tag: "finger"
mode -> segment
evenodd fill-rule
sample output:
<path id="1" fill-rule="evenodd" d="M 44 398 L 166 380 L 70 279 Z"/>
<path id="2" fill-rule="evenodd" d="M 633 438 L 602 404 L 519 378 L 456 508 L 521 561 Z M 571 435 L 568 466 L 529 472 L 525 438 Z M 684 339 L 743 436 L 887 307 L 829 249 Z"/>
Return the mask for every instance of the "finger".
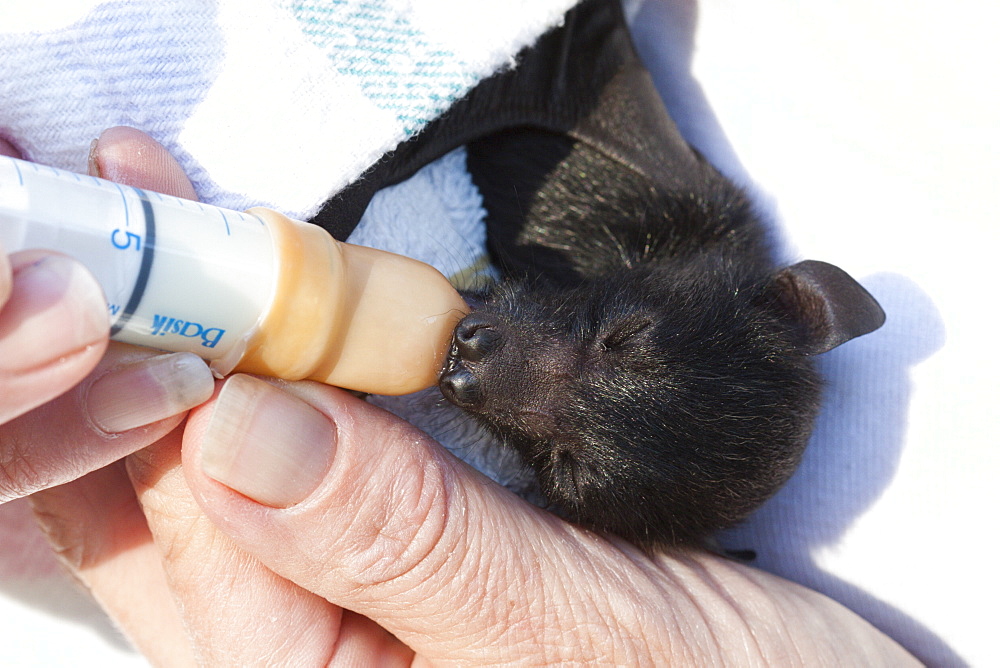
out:
<path id="1" fill-rule="evenodd" d="M 428 437 L 406 423 L 345 393 L 316 383 L 267 383 L 245 375 L 229 378 L 215 400 L 192 413 L 184 434 L 183 455 L 187 478 L 196 499 L 220 529 L 275 572 L 336 603 L 376 621 L 427 660 L 467 665 L 499 662 L 700 665 L 774 665 L 788 662 L 790 647 L 808 665 L 835 664 L 842 639 L 874 658 L 892 657 L 884 665 L 907 665 L 900 649 L 851 613 L 818 594 L 704 553 L 681 551 L 655 558 L 572 526 L 527 504 L 457 462 Z"/>
<path id="2" fill-rule="evenodd" d="M 382 629 L 343 610 L 285 580 L 240 549 L 208 520 L 191 495 L 180 466 L 180 448 L 163 442 L 128 458 L 128 467 L 151 533 L 163 559 L 163 568 L 189 634 L 195 656 L 202 665 L 323 665 L 332 659 L 343 660 L 349 655 L 363 654 L 383 665 L 387 658 L 410 660 L 410 653 Z"/>
<path id="3" fill-rule="evenodd" d="M 192 414 L 185 432 L 184 458 L 194 495 L 218 525 L 273 570 L 336 603 L 373 619 L 426 658 L 471 662 L 502 660 L 555 661 L 568 659 L 558 653 L 567 640 L 562 630 L 603 625 L 607 636 L 626 640 L 608 650 L 605 660 L 626 658 L 632 643 L 644 642 L 655 651 L 667 638 L 645 638 L 641 609 L 664 594 L 627 553 L 521 501 L 462 465 L 417 429 L 343 392 L 311 383 L 285 384 L 286 391 L 246 375 L 228 378 L 217 400 Z M 634 578 L 612 606 L 598 581 L 612 582 Z"/>
<path id="4" fill-rule="evenodd" d="M 179 424 L 184 412 L 208 399 L 214 390 L 214 379 L 203 361 L 189 353 L 166 355 L 121 344 L 112 344 L 96 369 L 79 384 L 50 402 L 0 426 L 0 502 L 63 483 L 104 466 L 159 439 Z"/>
<path id="5" fill-rule="evenodd" d="M 94 278 L 78 262 L 60 254 L 38 251 L 23 251 L 10 257 L 10 281 L 0 280 L 0 284 L 8 285 L 8 294 L 0 315 L 0 422 L 6 421 L 44 403 L 69 389 L 95 367 L 107 345 L 109 325 L 103 292 Z"/>
<path id="6" fill-rule="evenodd" d="M 13 282 L 13 274 L 10 259 L 2 246 L 0 246 L 0 310 L 5 305 L 9 298 L 11 293 Z"/>
<path id="7" fill-rule="evenodd" d="M 0 535 L 4 536 L 0 548 L 0 581 L 12 583 L 21 580 L 35 580 L 58 575 L 60 570 L 48 544 L 40 533 L 32 512 L 28 499 L 19 499 L 0 505 Z"/>
<path id="8" fill-rule="evenodd" d="M 406 658 L 412 653 L 369 621 L 350 614 L 344 617 L 341 610 L 285 581 L 236 550 L 224 537 L 219 538 L 215 529 L 183 511 L 185 490 L 172 470 L 170 458 L 158 447 L 130 458 L 131 468 L 158 545 L 166 556 L 165 565 L 175 595 L 182 600 L 186 627 L 196 631 L 195 643 L 201 660 L 213 663 L 208 657 L 217 657 L 227 663 L 257 663 L 270 652 L 283 652 L 290 660 L 295 652 L 304 659 L 309 651 L 323 655 L 332 651 L 343 658 L 367 656 Z M 90 173 L 151 190 L 196 199 L 195 191 L 181 169 L 162 146 L 133 128 L 112 128 L 104 132 L 91 149 Z M 223 598 L 230 602 L 233 614 L 220 614 L 219 583 L 232 583 L 232 587 L 223 587 Z M 302 642 L 294 642 L 288 626 L 304 635 Z M 142 632 L 143 622 L 136 619 L 137 634 Z M 253 636 L 254 643 L 245 642 L 248 635 Z M 237 655 L 245 656 L 245 661 L 234 660 Z M 307 624 L 302 621 L 310 616 L 314 620 Z M 218 624 L 222 618 L 231 624 Z"/>
<path id="9" fill-rule="evenodd" d="M 22 157 L 21 152 L 9 141 L 0 136 L 0 155 L 18 158 Z"/>
<path id="10" fill-rule="evenodd" d="M 123 460 L 66 484 L 29 496 L 36 519 L 61 562 L 74 577 L 89 590 L 96 600 L 118 623 L 118 627 L 154 665 L 194 665 L 194 660 L 183 623 L 162 567 L 160 553 L 154 544 L 124 466 Z"/>
<path id="11" fill-rule="evenodd" d="M 214 381 L 203 363 L 189 355 L 156 357 L 153 352 L 114 344 L 93 378 L 73 397 L 66 397 L 60 404 L 84 403 L 85 415 L 65 430 L 67 444 L 75 440 L 80 448 L 97 446 L 105 458 L 118 462 L 70 482 L 30 496 L 37 520 L 66 567 L 91 590 L 97 601 L 116 618 L 120 627 L 155 665 L 189 665 L 194 662 L 185 628 L 163 570 L 161 554 L 154 543 L 121 458 L 161 437 L 169 440 L 184 411 L 212 395 Z M 92 145 L 88 168 L 91 174 L 177 196 L 193 197 L 193 188 L 166 150 L 141 132 L 127 128 L 108 130 Z M 42 411 L 8 429 L 7 438 L 27 443 L 38 426 L 46 421 Z M 77 414 L 73 405 L 53 405 L 50 412 L 56 416 Z M 151 421 L 143 430 L 129 428 Z"/>
<path id="12" fill-rule="evenodd" d="M 196 201 L 197 195 L 192 185 L 179 164 L 162 145 L 148 135 L 135 128 L 120 126 L 105 130 L 93 144 L 88 162 L 88 170 L 93 175 L 120 183 Z"/>
<path id="13" fill-rule="evenodd" d="M 9 261 L 1 245 L 0 248 L 0 308 L 8 300 L 11 284 L 11 269 Z M 0 135 L 0 155 L 17 158 L 21 158 L 21 152 L 10 142 Z"/>
<path id="14" fill-rule="evenodd" d="M 89 383 L 0 429 L 0 502 L 69 480 L 104 465 L 143 446 L 177 424 L 180 413 L 211 394 L 212 383 L 207 369 L 190 359 L 174 357 L 125 368 L 114 355 L 103 367 L 108 373 L 94 372 Z M 107 343 L 108 328 L 105 299 L 93 278 L 73 261 L 56 254 L 28 251 L 15 258 L 11 280 L 4 280 L 4 267 L 0 263 L 0 294 L 9 285 L 10 296 L 0 316 L 0 424 L 67 391 L 95 367 Z M 180 168 L 165 149 L 142 132 L 129 128 L 112 128 L 94 143 L 91 166 L 103 168 L 107 177 L 181 196 L 193 196 L 193 189 Z M 151 425 L 149 433 L 120 434 L 142 425 Z M 59 423 L 65 430 L 58 433 L 49 427 Z M 170 418 L 173 422 L 156 425 L 159 421 Z M 77 447 L 70 438 L 81 438 Z"/>

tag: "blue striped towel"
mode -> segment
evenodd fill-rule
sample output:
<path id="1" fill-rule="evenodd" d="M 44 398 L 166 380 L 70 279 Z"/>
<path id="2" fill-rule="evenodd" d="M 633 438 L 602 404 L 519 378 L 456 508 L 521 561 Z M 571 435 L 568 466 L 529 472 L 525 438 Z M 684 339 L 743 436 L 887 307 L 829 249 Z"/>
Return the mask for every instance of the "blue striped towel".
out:
<path id="1" fill-rule="evenodd" d="M 89 142 L 108 126 L 131 125 L 149 132 L 179 158 L 204 201 L 237 210 L 264 204 L 298 218 L 309 218 L 329 196 L 362 174 L 377 158 L 417 131 L 483 78 L 511 62 L 514 53 L 559 21 L 575 0 L 224 0 L 202 0 L 34 0 L 30 3 L 4 3 L 0 11 L 0 132 L 37 162 L 83 171 Z"/>

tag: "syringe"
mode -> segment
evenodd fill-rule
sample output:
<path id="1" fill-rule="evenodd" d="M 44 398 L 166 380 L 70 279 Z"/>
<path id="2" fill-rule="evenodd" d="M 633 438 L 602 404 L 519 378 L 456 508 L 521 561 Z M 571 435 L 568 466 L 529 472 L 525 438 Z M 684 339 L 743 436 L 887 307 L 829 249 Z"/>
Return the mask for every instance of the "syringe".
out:
<path id="1" fill-rule="evenodd" d="M 0 244 L 7 253 L 30 248 L 52 249 L 79 259 L 96 277 L 107 297 L 112 339 L 163 350 L 194 352 L 208 361 L 219 376 L 237 370 L 294 380 L 311 379 L 356 390 L 382 394 L 402 394 L 428 387 L 436 381 L 455 324 L 467 310 L 466 304 L 437 269 L 403 256 L 336 241 L 319 227 L 295 221 L 265 208 L 242 213 L 0 156 Z"/>

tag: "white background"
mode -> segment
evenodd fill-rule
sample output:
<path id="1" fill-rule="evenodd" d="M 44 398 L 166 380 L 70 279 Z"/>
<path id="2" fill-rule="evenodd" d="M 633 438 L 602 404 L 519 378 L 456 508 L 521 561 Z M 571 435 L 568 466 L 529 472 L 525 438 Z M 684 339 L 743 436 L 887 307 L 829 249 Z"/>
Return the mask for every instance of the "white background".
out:
<path id="1" fill-rule="evenodd" d="M 694 56 L 686 79 L 682 48 L 654 64 L 666 82 L 668 103 L 691 140 L 733 176 L 750 179 L 780 227 L 790 259 L 813 258 L 836 263 L 867 285 L 889 314 L 884 329 L 825 355 L 822 365 L 829 378 L 826 406 L 799 474 L 751 523 L 725 538 L 726 545 L 758 549 L 759 564 L 833 595 L 896 637 L 927 661 L 939 665 L 998 665 L 995 631 L 1000 584 L 996 569 L 996 513 L 1000 506 L 1000 422 L 998 416 L 997 307 L 1000 173 L 999 12 L 988 2 L 929 3 L 898 0 L 806 3 L 789 0 L 707 0 L 703 2 L 649 2 L 636 23 L 642 44 L 656 44 L 656 15 L 669 20 L 671 42 L 682 45 L 693 24 Z"/>

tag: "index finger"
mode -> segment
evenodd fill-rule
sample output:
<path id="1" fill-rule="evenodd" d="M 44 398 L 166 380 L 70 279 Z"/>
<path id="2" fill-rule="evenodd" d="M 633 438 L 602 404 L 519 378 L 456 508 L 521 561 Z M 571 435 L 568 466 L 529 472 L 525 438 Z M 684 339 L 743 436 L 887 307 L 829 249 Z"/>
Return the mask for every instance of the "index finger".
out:
<path id="1" fill-rule="evenodd" d="M 0 279 L 5 292 L 0 321 L 0 424 L 52 399 L 75 385 L 97 364 L 107 344 L 109 328 L 105 301 L 100 286 L 81 264 L 61 254 L 30 250 L 20 252 L 9 258 L 9 279 Z"/>

